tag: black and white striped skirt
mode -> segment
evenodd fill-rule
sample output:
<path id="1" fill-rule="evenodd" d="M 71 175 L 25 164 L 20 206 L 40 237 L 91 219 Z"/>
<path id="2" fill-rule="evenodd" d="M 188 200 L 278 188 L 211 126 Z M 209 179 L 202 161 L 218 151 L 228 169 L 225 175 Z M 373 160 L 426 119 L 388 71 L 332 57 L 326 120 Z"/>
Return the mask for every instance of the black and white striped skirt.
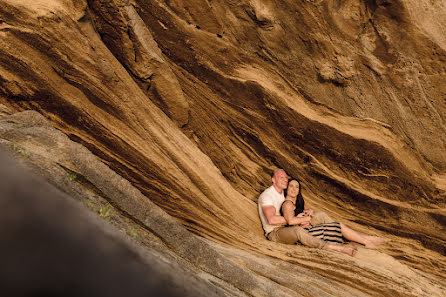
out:
<path id="1" fill-rule="evenodd" d="M 333 222 L 331 223 L 326 223 L 314 226 L 308 227 L 310 228 L 305 228 L 311 235 L 321 239 L 325 241 L 341 243 L 344 243 L 343 236 L 342 237 L 341 227 L 339 222 Z"/>

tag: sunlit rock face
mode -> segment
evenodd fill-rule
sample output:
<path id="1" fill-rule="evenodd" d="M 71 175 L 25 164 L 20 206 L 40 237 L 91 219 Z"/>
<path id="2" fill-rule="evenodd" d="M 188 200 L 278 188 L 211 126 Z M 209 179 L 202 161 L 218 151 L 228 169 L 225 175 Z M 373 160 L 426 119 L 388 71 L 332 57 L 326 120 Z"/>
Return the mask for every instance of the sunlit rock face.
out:
<path id="1" fill-rule="evenodd" d="M 280 294 L 320 295 L 319 288 L 326 294 L 337 295 L 349 290 L 354 295 L 389 295 L 440 296 L 446 287 L 441 279 L 445 276 L 446 138 L 445 118 L 446 110 L 446 41 L 445 37 L 446 7 L 443 1 L 414 0 L 376 1 L 259 1 L 184 1 L 64 0 L 38 1 L 0 0 L 0 101 L 9 113 L 30 109 L 40 112 L 57 128 L 92 152 L 104 163 L 193 233 L 211 240 L 219 253 L 248 269 L 250 273 L 280 283 Z M 265 240 L 257 213 L 256 198 L 270 183 L 269 173 L 273 167 L 280 167 L 301 180 L 307 203 L 365 233 L 389 237 L 393 241 L 376 253 L 361 248 L 356 258 L 294 246 L 273 244 Z M 269 296 L 265 293 L 233 282 L 245 294 Z M 2 138 L 27 146 L 26 136 L 13 139 L 5 133 Z M 306 269 L 313 274 L 297 276 L 299 269 Z M 303 292 L 306 283 L 317 284 Z"/>

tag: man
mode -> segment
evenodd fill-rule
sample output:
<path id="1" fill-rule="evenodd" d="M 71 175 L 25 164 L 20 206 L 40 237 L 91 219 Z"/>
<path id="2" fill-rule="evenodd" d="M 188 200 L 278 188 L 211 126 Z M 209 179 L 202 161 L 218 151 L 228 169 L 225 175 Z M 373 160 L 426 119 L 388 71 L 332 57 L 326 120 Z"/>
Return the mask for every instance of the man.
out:
<path id="1" fill-rule="evenodd" d="M 339 245 L 326 242 L 309 234 L 310 233 L 299 225 L 301 224 L 305 225 L 311 223 L 311 216 L 302 216 L 297 223 L 296 221 L 294 226 L 285 227 L 287 223 L 286 219 L 281 215 L 280 210 L 282 203 L 285 201 L 284 192 L 288 185 L 288 177 L 286 173 L 283 169 L 276 169 L 271 176 L 272 186 L 266 189 L 260 196 L 258 202 L 258 206 L 259 214 L 266 237 L 270 240 L 276 242 L 288 244 L 293 244 L 300 242 L 304 245 L 311 247 L 337 251 L 353 256 L 356 251 L 356 247 Z"/>

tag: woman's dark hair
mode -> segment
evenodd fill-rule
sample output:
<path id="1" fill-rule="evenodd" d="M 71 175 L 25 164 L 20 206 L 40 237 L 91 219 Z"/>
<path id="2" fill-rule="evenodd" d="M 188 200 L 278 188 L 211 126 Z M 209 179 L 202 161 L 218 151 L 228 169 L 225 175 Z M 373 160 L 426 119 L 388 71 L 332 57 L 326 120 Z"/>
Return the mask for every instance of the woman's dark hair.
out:
<path id="1" fill-rule="evenodd" d="M 288 182 L 288 184 L 292 181 L 294 180 L 295 181 L 299 184 L 299 192 L 296 199 L 296 202 L 295 207 L 296 205 L 295 213 L 296 215 L 303 212 L 304 210 L 304 205 L 305 203 L 302 194 L 302 186 L 300 182 L 295 178 L 290 178 Z M 283 190 L 286 192 L 284 192 L 285 198 L 287 194 L 287 190 Z"/>

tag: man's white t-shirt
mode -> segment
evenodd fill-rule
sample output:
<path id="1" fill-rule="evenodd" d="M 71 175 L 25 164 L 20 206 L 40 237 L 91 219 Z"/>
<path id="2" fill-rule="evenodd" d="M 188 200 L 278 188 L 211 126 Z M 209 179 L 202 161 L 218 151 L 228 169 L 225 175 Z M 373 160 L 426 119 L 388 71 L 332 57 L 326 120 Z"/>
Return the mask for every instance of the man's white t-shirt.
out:
<path id="1" fill-rule="evenodd" d="M 280 195 L 273 186 L 271 186 L 262 192 L 258 200 L 258 208 L 259 214 L 265 234 L 266 235 L 273 230 L 279 226 L 269 224 L 263 212 L 262 207 L 265 206 L 274 206 L 276 211 L 275 214 L 280 216 L 280 212 L 281 206 L 285 199 L 283 192 Z"/>

